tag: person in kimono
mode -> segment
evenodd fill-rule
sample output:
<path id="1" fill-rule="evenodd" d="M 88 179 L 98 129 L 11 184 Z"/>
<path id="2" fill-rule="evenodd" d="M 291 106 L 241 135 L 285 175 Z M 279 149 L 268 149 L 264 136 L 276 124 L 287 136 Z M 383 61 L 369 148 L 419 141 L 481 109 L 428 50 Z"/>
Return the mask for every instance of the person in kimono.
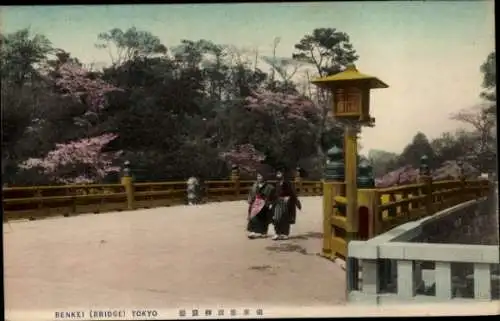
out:
<path id="1" fill-rule="evenodd" d="M 273 218 L 272 220 L 276 234 L 272 239 L 275 240 L 283 240 L 288 239 L 290 233 L 291 225 L 295 224 L 296 218 L 296 208 L 301 209 L 301 204 L 296 194 L 295 187 L 290 181 L 286 179 L 284 174 L 280 169 L 276 174 L 277 181 L 276 186 L 276 197 L 273 209 Z"/>
<path id="2" fill-rule="evenodd" d="M 268 227 L 270 223 L 272 206 L 274 197 L 274 186 L 266 181 L 261 173 L 257 173 L 257 180 L 251 189 L 248 198 L 248 202 L 249 206 L 247 219 L 248 219 L 247 229 L 249 238 L 251 239 L 267 237 Z"/>

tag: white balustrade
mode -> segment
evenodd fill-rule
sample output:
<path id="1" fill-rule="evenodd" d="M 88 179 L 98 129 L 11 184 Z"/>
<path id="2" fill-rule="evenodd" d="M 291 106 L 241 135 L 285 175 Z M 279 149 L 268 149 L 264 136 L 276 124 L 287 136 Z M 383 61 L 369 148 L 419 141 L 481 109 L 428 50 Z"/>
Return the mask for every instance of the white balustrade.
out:
<path id="1" fill-rule="evenodd" d="M 498 245 L 435 244 L 410 242 L 414 239 L 419 238 L 425 224 L 431 224 L 442 216 L 452 215 L 454 211 L 466 211 L 472 209 L 471 214 L 483 200 L 467 202 L 441 212 L 429 218 L 405 224 L 372 239 L 367 241 L 351 241 L 348 246 L 348 259 L 358 259 L 361 271 L 348 276 L 352 278 L 357 277 L 360 284 L 356 289 L 348 289 L 349 301 L 364 303 L 383 303 L 407 301 L 425 302 L 434 301 L 439 302 L 453 300 L 492 300 L 495 293 L 499 291 L 500 277 L 500 258 Z M 397 286 L 392 289 L 388 286 L 395 278 Z M 388 262 L 392 262 L 389 268 L 383 268 Z M 434 266 L 434 270 L 429 269 L 429 264 Z M 467 270 L 465 266 L 470 267 L 470 274 Z M 468 291 L 472 297 L 467 299 Z M 355 272 L 347 270 L 347 274 Z M 358 274 L 363 275 L 360 279 Z"/>

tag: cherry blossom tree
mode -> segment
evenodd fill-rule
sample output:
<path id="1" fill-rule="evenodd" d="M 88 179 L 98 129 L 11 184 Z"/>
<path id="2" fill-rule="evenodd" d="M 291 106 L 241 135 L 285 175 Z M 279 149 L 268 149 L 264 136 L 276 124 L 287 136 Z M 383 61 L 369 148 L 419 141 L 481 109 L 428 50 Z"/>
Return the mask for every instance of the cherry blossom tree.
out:
<path id="1" fill-rule="evenodd" d="M 253 91 L 245 100 L 245 108 L 252 112 L 259 113 L 271 119 L 273 125 L 270 127 L 272 138 L 282 145 L 296 130 L 298 124 L 304 125 L 312 130 L 314 118 L 318 111 L 313 102 L 304 97 L 297 95 L 282 93 L 278 93 L 266 90 Z M 264 154 L 256 149 L 253 144 L 245 143 L 246 144 L 237 145 L 229 151 L 221 154 L 221 158 L 229 163 L 238 165 L 242 171 L 252 173 L 265 158 Z"/>
<path id="2" fill-rule="evenodd" d="M 98 120 L 99 113 L 105 108 L 107 104 L 106 95 L 111 92 L 122 91 L 122 89 L 116 87 L 106 82 L 76 63 L 67 62 L 63 64 L 58 68 L 55 83 L 56 87 L 62 92 L 63 96 L 68 96 L 85 105 L 86 109 L 85 113 L 79 117 L 75 117 L 75 123 L 81 125 L 86 125 L 91 126 L 93 121 Z"/>
<path id="3" fill-rule="evenodd" d="M 464 177 L 473 179 L 478 177 L 480 173 L 477 169 L 468 162 L 462 161 L 461 164 L 455 160 L 450 161 L 445 161 L 442 166 L 433 171 L 432 176 L 434 181 L 451 179 L 454 180 L 459 179 L 463 175 Z"/>
<path id="4" fill-rule="evenodd" d="M 288 94 L 264 90 L 259 91 L 254 91 L 251 96 L 246 98 L 247 108 L 253 111 L 266 113 L 272 116 L 275 120 L 276 124 L 281 121 L 293 120 L 304 121 L 310 121 L 311 117 L 317 115 L 318 109 L 312 101 L 305 97 L 298 95 Z"/>
<path id="5" fill-rule="evenodd" d="M 438 168 L 431 170 L 431 174 L 433 181 L 437 181 L 451 179 L 458 179 L 463 175 L 469 178 L 475 178 L 479 175 L 479 171 L 466 161 L 459 165 L 457 161 L 446 161 Z M 375 180 L 376 187 L 380 188 L 417 183 L 419 176 L 419 169 L 416 169 L 410 165 L 406 165 L 388 173 Z"/>
<path id="6" fill-rule="evenodd" d="M 243 144 L 236 146 L 232 149 L 226 152 L 221 153 L 220 156 L 223 160 L 230 164 L 238 166 L 241 171 L 248 173 L 254 173 L 258 167 L 265 158 L 264 154 L 257 150 L 255 148 L 252 144 Z"/>
<path id="7" fill-rule="evenodd" d="M 281 145 L 296 131 L 298 126 L 312 132 L 314 128 L 316 118 L 319 111 L 314 103 L 305 97 L 298 95 L 275 92 L 265 90 L 260 91 L 255 91 L 245 100 L 247 109 L 253 112 L 265 114 L 271 118 L 273 125 L 271 128 L 272 134 L 277 141 Z"/>
<path id="8" fill-rule="evenodd" d="M 119 167 L 113 166 L 113 161 L 121 155 L 121 151 L 113 152 L 103 152 L 103 148 L 118 136 L 109 132 L 98 136 L 90 137 L 59 144 L 43 158 L 31 158 L 18 165 L 22 170 L 34 169 L 43 174 L 47 175 L 54 181 L 60 183 L 90 183 L 100 180 L 110 173 L 119 171 Z M 71 97 L 86 106 L 86 111 L 82 117 L 75 118 L 75 124 L 92 126 L 92 119 L 98 119 L 99 112 L 106 107 L 106 94 L 120 89 L 91 74 L 81 66 L 71 63 L 66 63 L 58 68 L 55 83 L 63 95 Z"/>
<path id="9" fill-rule="evenodd" d="M 375 179 L 375 183 L 376 187 L 380 188 L 384 188 L 393 186 L 409 184 L 416 183 L 419 173 L 418 169 L 413 168 L 411 165 L 406 165 L 388 173 L 381 177 Z"/>
<path id="10" fill-rule="evenodd" d="M 103 148 L 118 136 L 108 133 L 100 136 L 73 141 L 65 144 L 56 144 L 56 148 L 50 152 L 43 158 L 31 158 L 20 164 L 20 168 L 25 169 L 35 169 L 39 171 L 43 174 L 48 175 L 56 182 L 61 183 L 91 183 L 101 179 L 110 173 L 117 172 L 121 169 L 113 165 L 113 161 L 121 155 L 122 151 L 112 152 L 103 152 Z"/>

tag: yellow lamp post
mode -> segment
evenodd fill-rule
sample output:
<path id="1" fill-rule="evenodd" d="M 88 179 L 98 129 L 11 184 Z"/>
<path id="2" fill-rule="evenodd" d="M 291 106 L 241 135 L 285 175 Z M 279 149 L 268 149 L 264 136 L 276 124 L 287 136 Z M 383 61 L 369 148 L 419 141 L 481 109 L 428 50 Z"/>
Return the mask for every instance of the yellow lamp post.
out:
<path id="1" fill-rule="evenodd" d="M 317 86 L 324 89 L 330 90 L 332 97 L 332 112 L 335 119 L 345 125 L 345 185 L 347 203 L 346 214 L 346 241 L 356 238 L 358 230 L 357 199 L 357 136 L 362 126 L 374 126 L 375 120 L 370 114 L 370 90 L 378 88 L 388 88 L 388 85 L 375 77 L 363 74 L 358 71 L 355 66 L 350 64 L 343 72 L 330 76 L 315 79 L 311 82 Z"/>

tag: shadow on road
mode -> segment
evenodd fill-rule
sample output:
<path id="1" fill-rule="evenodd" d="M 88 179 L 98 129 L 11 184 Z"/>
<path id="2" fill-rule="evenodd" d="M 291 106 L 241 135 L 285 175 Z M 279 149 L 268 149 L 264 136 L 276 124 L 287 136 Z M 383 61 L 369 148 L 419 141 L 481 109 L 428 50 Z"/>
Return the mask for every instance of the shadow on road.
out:
<path id="1" fill-rule="evenodd" d="M 310 238 L 319 239 L 323 237 L 323 233 L 317 232 L 306 232 L 308 233 L 298 235 L 290 236 L 289 239 L 292 240 L 306 240 Z"/>
<path id="2" fill-rule="evenodd" d="M 271 266 L 269 265 L 263 265 L 261 266 L 252 266 L 248 269 L 255 270 L 259 270 L 261 271 L 271 269 Z"/>
<path id="3" fill-rule="evenodd" d="M 315 255 L 312 253 L 308 253 L 306 249 L 303 247 L 297 244 L 287 243 L 282 243 L 278 245 L 268 246 L 267 245 L 266 250 L 276 252 L 296 252 L 305 255 Z"/>
<path id="4" fill-rule="evenodd" d="M 274 252 L 282 252 L 280 253 L 287 252 L 289 253 L 294 252 L 299 253 L 305 255 L 314 255 L 314 253 L 309 253 L 306 248 L 294 242 L 290 242 L 282 243 L 280 242 L 275 245 L 267 246 L 266 250 Z M 319 239 L 323 237 L 323 234 L 318 232 L 307 232 L 307 233 L 291 236 L 289 238 L 290 241 L 304 240 L 313 239 Z"/>

